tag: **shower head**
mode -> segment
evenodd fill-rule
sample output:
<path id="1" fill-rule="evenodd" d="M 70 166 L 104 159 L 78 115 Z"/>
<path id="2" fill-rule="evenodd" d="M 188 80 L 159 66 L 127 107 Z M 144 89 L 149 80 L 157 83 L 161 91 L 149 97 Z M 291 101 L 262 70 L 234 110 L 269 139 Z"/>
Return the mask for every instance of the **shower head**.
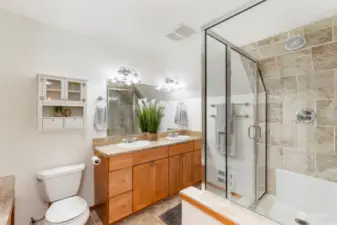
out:
<path id="1" fill-rule="evenodd" d="M 289 37 L 284 43 L 285 48 L 290 51 L 298 50 L 299 49 L 306 45 L 306 39 L 302 36 L 292 36 L 294 37 Z"/>

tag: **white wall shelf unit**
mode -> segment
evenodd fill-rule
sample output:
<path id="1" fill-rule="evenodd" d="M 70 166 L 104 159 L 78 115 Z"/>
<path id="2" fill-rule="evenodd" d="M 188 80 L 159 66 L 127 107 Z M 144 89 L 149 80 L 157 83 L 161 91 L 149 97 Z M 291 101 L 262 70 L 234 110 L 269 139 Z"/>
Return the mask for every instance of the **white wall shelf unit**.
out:
<path id="1" fill-rule="evenodd" d="M 38 128 L 40 131 L 59 130 L 68 130 L 81 129 L 85 128 L 85 124 L 87 101 L 87 81 L 85 80 L 61 77 L 43 74 L 37 74 L 38 96 Z M 65 111 L 72 112 L 65 116 Z"/>

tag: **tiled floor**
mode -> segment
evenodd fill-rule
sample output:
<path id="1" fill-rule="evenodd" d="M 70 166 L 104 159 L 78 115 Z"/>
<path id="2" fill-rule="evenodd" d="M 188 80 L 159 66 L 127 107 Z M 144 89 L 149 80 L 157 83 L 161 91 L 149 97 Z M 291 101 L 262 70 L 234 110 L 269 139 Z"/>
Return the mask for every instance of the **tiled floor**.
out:
<path id="1" fill-rule="evenodd" d="M 181 203 L 181 199 L 178 195 L 171 198 L 158 203 L 145 209 L 146 210 L 141 211 L 130 217 L 116 224 L 117 225 L 167 225 L 158 217 L 162 214 L 171 209 L 180 203 Z"/>
<path id="2" fill-rule="evenodd" d="M 158 217 L 162 214 L 171 209 L 180 203 L 181 203 L 180 197 L 178 195 L 171 198 L 158 203 L 135 214 L 113 225 L 167 225 Z M 101 225 L 101 223 L 98 218 L 95 212 L 92 212 L 91 216 L 87 224 L 85 225 Z"/>

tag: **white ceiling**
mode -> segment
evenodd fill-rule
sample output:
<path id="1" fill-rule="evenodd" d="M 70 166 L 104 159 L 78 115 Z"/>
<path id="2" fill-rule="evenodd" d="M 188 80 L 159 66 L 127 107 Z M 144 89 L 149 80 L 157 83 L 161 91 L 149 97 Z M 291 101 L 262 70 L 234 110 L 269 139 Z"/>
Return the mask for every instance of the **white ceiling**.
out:
<path id="1" fill-rule="evenodd" d="M 249 1 L 249 0 L 161 0 L 54 0 L 0 0 L 0 7 L 29 18 L 35 19 L 41 22 L 95 37 L 99 38 L 108 42 L 115 42 L 119 40 L 127 40 L 132 44 L 151 46 L 161 41 L 165 40 L 165 35 L 169 33 L 177 24 L 184 23 L 199 31 L 201 25 L 210 20 Z"/>
<path id="2" fill-rule="evenodd" d="M 200 27 L 206 23 L 237 8 L 252 1 L 248 0 L 0 0 L 0 7 L 12 12 L 30 18 L 46 24 L 52 25 L 96 38 L 101 41 L 114 45 L 128 45 L 143 49 L 149 53 L 157 55 L 162 62 L 163 74 L 146 80 L 155 80 L 154 85 L 167 76 L 171 76 L 177 79 L 188 88 L 201 88 L 201 35 L 197 34 L 192 37 L 180 42 L 173 42 L 164 37 L 178 24 L 183 23 L 200 32 Z M 337 13 L 337 0 L 268 0 L 267 2 L 225 23 L 216 30 L 226 38 L 238 46 L 258 40 Z"/>

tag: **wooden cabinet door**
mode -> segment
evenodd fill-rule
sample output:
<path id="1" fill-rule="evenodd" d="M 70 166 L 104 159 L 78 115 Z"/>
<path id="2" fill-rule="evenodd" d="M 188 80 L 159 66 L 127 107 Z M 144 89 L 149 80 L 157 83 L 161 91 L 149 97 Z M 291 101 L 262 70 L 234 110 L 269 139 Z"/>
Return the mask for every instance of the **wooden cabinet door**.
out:
<path id="1" fill-rule="evenodd" d="M 169 163 L 167 158 L 165 159 L 159 160 L 152 162 L 153 166 L 154 185 L 153 190 L 154 190 L 153 203 L 157 202 L 168 197 L 168 176 L 169 172 L 168 171 Z"/>
<path id="2" fill-rule="evenodd" d="M 183 187 L 183 178 L 182 174 L 183 168 L 183 162 L 182 155 L 178 155 L 169 158 L 169 194 L 171 195 L 175 194 L 180 191 Z"/>
<path id="3" fill-rule="evenodd" d="M 200 182 L 201 182 L 202 178 L 202 159 L 201 150 L 197 150 L 192 153 L 192 183 L 194 184 Z"/>
<path id="4" fill-rule="evenodd" d="M 193 185 L 192 178 L 192 157 L 193 153 L 191 152 L 189 153 L 183 154 L 182 157 L 183 170 L 181 171 L 182 175 L 183 185 L 183 189 Z"/>
<path id="5" fill-rule="evenodd" d="M 153 181 L 154 183 L 153 176 L 153 170 L 151 165 L 150 164 L 152 163 L 148 163 L 144 164 L 133 167 L 133 212 L 138 211 L 152 204 L 153 200 Z"/>

